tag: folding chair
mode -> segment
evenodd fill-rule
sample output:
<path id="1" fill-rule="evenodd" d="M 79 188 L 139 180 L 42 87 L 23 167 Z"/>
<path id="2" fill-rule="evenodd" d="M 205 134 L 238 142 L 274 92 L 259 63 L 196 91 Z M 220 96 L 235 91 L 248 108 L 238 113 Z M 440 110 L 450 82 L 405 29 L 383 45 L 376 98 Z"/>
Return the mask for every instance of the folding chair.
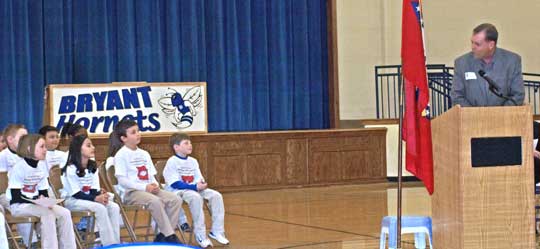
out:
<path id="1" fill-rule="evenodd" d="M 535 228 L 536 234 L 540 233 L 540 186 L 535 186 Z"/>
<path id="2" fill-rule="evenodd" d="M 87 229 L 81 234 L 74 223 L 73 226 L 75 233 L 77 246 L 80 248 L 90 248 L 91 246 L 100 243 L 95 240 L 95 216 L 94 212 L 90 211 L 71 211 L 70 209 L 72 218 L 76 218 L 79 220 L 86 217 L 89 220 Z M 60 198 L 61 196 L 59 192 L 63 187 L 61 180 L 61 169 L 58 165 L 54 165 L 49 171 L 49 184 L 52 189 L 52 191 L 56 198 Z M 63 202 L 59 204 L 63 206 Z"/>
<path id="3" fill-rule="evenodd" d="M 116 192 L 113 186 L 109 184 L 107 177 L 106 163 L 104 162 L 100 164 L 99 163 L 98 173 L 100 180 L 101 187 L 104 188 L 109 192 L 114 194 L 114 196 L 113 201 L 118 204 L 120 208 L 120 213 L 122 218 L 123 224 L 123 228 L 127 229 L 128 236 L 122 236 L 120 237 L 125 238 L 129 237 L 132 243 L 137 241 L 136 235 L 127 216 L 124 205 Z"/>
<path id="4" fill-rule="evenodd" d="M 35 230 L 36 226 L 40 221 L 40 217 L 30 216 L 23 216 L 13 217 L 9 210 L 5 210 L 6 230 L 8 238 L 13 242 L 13 246 L 17 249 L 20 249 L 19 244 L 17 239 L 21 237 L 14 234 L 11 228 L 11 225 L 31 223 L 31 229 L 28 240 L 30 244 L 32 241 L 33 233 Z M 8 179 L 7 172 L 0 172 L 0 194 L 5 194 L 8 186 Z"/>
<path id="5" fill-rule="evenodd" d="M 136 231 L 139 229 L 147 229 L 144 235 L 145 241 L 149 241 L 150 232 L 152 229 L 151 223 L 152 219 L 151 215 L 147 209 L 147 205 L 130 205 L 124 204 L 116 190 L 114 186 L 118 184 L 117 177 L 116 179 L 114 165 L 107 170 L 103 164 L 100 168 L 104 170 L 99 173 L 103 173 L 105 175 L 105 179 L 109 188 L 107 190 L 114 194 L 115 201 L 119 204 L 120 208 L 122 210 L 122 216 L 127 229 L 131 231 L 129 236 L 136 240 Z M 144 225 L 140 226 L 139 227 L 137 223 L 139 211 L 146 211 L 148 215 L 148 222 Z M 131 224 L 127 216 L 127 212 L 134 212 L 133 222 Z"/>

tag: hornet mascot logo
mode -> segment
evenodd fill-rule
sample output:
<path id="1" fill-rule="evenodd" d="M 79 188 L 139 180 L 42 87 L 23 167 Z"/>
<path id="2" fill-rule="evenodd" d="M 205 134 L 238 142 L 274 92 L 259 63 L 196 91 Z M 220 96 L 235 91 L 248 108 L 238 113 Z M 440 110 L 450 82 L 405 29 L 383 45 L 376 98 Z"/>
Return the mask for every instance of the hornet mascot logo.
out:
<path id="1" fill-rule="evenodd" d="M 183 95 L 174 89 L 169 88 L 167 93 L 158 100 L 158 102 L 161 108 L 163 113 L 171 120 L 171 124 L 180 129 L 189 128 L 193 123 L 194 118 L 202 106 L 202 88 L 199 86 L 193 87 L 187 90 Z"/>

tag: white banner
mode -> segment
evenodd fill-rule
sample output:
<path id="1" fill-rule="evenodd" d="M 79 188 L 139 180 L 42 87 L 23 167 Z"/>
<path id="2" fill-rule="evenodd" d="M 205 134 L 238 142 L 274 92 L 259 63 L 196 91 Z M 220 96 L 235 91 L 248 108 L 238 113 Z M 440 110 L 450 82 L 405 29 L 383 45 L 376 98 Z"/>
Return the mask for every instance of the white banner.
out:
<path id="1" fill-rule="evenodd" d="M 137 83 L 89 84 L 79 84 L 49 85 L 49 97 L 48 101 L 49 123 L 60 130 L 65 122 L 78 123 L 87 128 L 89 134 L 108 135 L 113 129 L 115 124 L 124 118 L 132 119 L 137 122 L 142 133 L 155 132 L 207 132 L 207 110 L 206 83 L 202 82 L 192 83 Z"/>

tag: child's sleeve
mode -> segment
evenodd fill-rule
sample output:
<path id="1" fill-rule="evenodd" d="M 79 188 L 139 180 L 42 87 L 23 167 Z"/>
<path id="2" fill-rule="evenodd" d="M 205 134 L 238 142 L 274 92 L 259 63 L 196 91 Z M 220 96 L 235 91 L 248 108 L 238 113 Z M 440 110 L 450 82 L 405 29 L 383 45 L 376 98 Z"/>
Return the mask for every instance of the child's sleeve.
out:
<path id="1" fill-rule="evenodd" d="M 206 182 L 200 170 L 200 168 L 197 160 L 195 158 L 194 162 L 196 167 L 194 168 L 196 168 L 195 175 L 195 179 L 200 179 L 200 182 Z"/>
<path id="2" fill-rule="evenodd" d="M 173 189 L 177 189 L 180 190 L 185 189 L 197 191 L 197 185 L 195 184 L 188 184 L 180 180 L 177 181 L 170 185 Z"/>
<path id="3" fill-rule="evenodd" d="M 150 179 L 152 183 L 158 183 L 155 177 L 155 176 L 157 173 L 157 171 L 149 153 L 147 151 L 146 153 L 148 165 L 147 166 Z"/>
<path id="4" fill-rule="evenodd" d="M 6 158 L 4 153 L 0 153 L 0 172 L 4 172 L 8 171 L 7 167 L 7 163 Z"/>
<path id="5" fill-rule="evenodd" d="M 22 189 L 23 185 L 21 176 L 18 168 L 14 167 L 9 173 L 8 171 L 8 188 L 11 189 Z"/>
<path id="6" fill-rule="evenodd" d="M 49 184 L 48 180 L 49 174 L 47 165 L 45 163 L 43 164 L 39 163 L 41 164 L 38 164 L 42 171 L 44 171 L 46 177 L 43 177 L 40 182 L 39 182 L 37 187 L 38 191 L 45 190 L 46 192 L 49 188 Z M 40 193 L 41 195 L 41 192 Z"/>
<path id="7" fill-rule="evenodd" d="M 127 172 L 126 167 L 127 169 L 127 164 L 123 156 L 117 154 L 114 158 L 115 175 L 117 178 L 121 176 L 123 176 L 127 177 Z"/>
<path id="8" fill-rule="evenodd" d="M 177 170 L 175 170 L 175 166 L 173 161 L 170 157 L 167 161 L 163 171 L 163 176 L 166 184 L 170 186 L 175 182 L 180 179 L 180 176 L 178 174 Z"/>
<path id="9" fill-rule="evenodd" d="M 70 166 L 65 166 L 68 167 L 66 171 L 62 177 L 60 178 L 63 179 L 64 190 L 65 190 L 68 196 L 72 196 L 78 192 L 79 192 L 81 188 L 77 179 L 74 171 L 72 167 Z"/>
<path id="10" fill-rule="evenodd" d="M 119 185 L 126 189 L 134 189 L 142 191 L 146 191 L 146 184 L 140 183 L 136 183 L 132 181 L 131 182 L 127 176 L 119 176 L 117 177 L 118 183 Z"/>
<path id="11" fill-rule="evenodd" d="M 65 167 L 67 163 L 68 155 L 66 152 L 61 151 L 57 151 L 59 154 L 60 152 L 60 158 L 61 158 L 59 163 L 59 167 L 61 168 Z"/>
<path id="12" fill-rule="evenodd" d="M 101 189 L 99 179 L 99 170 L 98 168 L 94 174 L 93 173 L 93 178 L 92 189 L 96 189 L 98 192 L 102 190 Z"/>

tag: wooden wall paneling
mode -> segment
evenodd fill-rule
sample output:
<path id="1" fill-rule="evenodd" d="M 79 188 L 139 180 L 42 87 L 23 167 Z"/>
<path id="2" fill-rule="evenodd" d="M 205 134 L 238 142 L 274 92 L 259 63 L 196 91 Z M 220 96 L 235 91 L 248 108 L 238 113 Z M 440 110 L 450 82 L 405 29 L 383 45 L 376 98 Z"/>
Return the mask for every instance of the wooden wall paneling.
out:
<path id="1" fill-rule="evenodd" d="M 192 156 L 198 160 L 202 172 L 210 186 L 220 189 L 258 189 L 281 188 L 289 186 L 302 186 L 364 181 L 371 182 L 385 180 L 386 165 L 385 156 L 385 146 L 386 128 L 369 128 L 363 129 L 289 131 L 192 134 L 191 136 L 192 143 L 194 147 Z M 168 145 L 168 136 L 164 135 L 143 137 L 140 147 L 148 151 L 151 155 L 154 161 L 166 160 L 173 154 Z M 96 158 L 104 161 L 108 145 L 108 138 L 92 138 L 96 149 Z"/>
<path id="2" fill-rule="evenodd" d="M 308 184 L 308 139 L 287 139 L 286 151 L 287 155 L 285 166 L 285 175 L 284 179 L 286 184 Z"/>
<path id="3" fill-rule="evenodd" d="M 243 186 L 247 185 L 246 162 L 245 157 L 241 155 L 231 155 L 227 156 L 223 155 L 224 156 L 211 157 L 211 162 L 208 171 L 209 184 L 218 187 L 224 187 Z"/>
<path id="4" fill-rule="evenodd" d="M 208 181 L 209 172 L 208 169 L 208 156 L 209 158 L 208 151 L 209 151 L 207 142 L 203 142 L 199 143 L 193 144 L 193 149 L 192 154 L 191 156 L 197 159 L 201 172 L 205 178 L 206 181 Z"/>

